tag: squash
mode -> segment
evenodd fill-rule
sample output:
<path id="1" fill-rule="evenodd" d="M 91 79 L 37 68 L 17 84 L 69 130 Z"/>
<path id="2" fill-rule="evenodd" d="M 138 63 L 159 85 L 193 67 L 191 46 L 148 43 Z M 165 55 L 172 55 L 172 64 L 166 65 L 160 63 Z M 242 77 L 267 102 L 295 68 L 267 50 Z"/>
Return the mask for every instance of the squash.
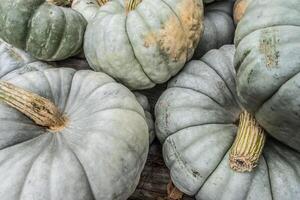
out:
<path id="1" fill-rule="evenodd" d="M 300 175 L 300 153 L 269 137 L 267 139 L 264 149 L 262 150 L 266 135 L 252 116 L 244 112 L 237 97 L 235 81 L 235 73 L 233 61 L 234 57 L 234 45 L 222 46 L 219 50 L 211 50 L 199 60 L 190 61 L 180 73 L 168 83 L 168 88 L 160 98 L 155 108 L 156 130 L 157 136 L 163 144 L 163 154 L 165 162 L 170 171 L 173 183 L 183 192 L 189 195 L 195 195 L 195 199 L 216 200 L 239 200 L 262 199 L 266 200 L 279 199 L 291 200 L 300 198 L 300 189 L 299 185 Z"/>
<path id="2" fill-rule="evenodd" d="M 150 109 L 150 105 L 147 97 L 144 95 L 138 92 L 134 92 L 134 94 L 137 100 L 144 110 L 147 124 L 148 125 L 149 139 L 149 143 L 151 144 L 155 138 L 154 122 L 153 119 Z"/>
<path id="3" fill-rule="evenodd" d="M 184 66 L 185 62 L 191 58 L 202 34 L 203 6 L 201 0 L 167 0 L 163 1 L 159 0 L 111 0 L 99 8 L 96 15 L 88 24 L 84 41 L 84 50 L 87 60 L 92 68 L 96 71 L 103 71 L 126 85 L 132 89 L 144 89 L 153 87 L 157 84 L 166 82 L 169 78 L 173 76 Z"/>
<path id="4" fill-rule="evenodd" d="M 86 21 L 81 14 L 71 8 L 67 8 L 70 4 L 70 0 L 4 0 L 0 0 L 0 38 L 16 47 L 27 51 L 37 59 L 49 61 L 61 60 L 77 54 L 82 48 L 83 38 L 86 26 Z"/>
<path id="5" fill-rule="evenodd" d="M 38 61 L 34 58 L 25 52 L 12 46 L 12 45 L 6 43 L 0 39 L 0 79 L 7 80 L 16 76 L 32 71 L 42 71 L 42 70 L 50 68 L 51 66 L 45 63 Z"/>
<path id="6" fill-rule="evenodd" d="M 143 109 L 129 90 L 116 82 L 104 73 L 98 73 L 87 70 L 78 71 L 68 68 L 53 68 L 40 71 L 29 72 L 11 79 L 7 82 L 0 80 L 0 131 L 1 135 L 0 146 L 0 177 L 2 181 L 0 185 L 0 195 L 2 200 L 21 199 L 47 200 L 52 199 L 77 200 L 102 199 L 127 199 L 134 191 L 145 163 L 149 146 L 149 137 Z"/>
<path id="7" fill-rule="evenodd" d="M 205 53 L 212 49 L 220 48 L 222 46 L 226 44 L 232 44 L 234 35 L 235 28 L 232 17 L 233 2 L 229 1 L 223 1 L 219 2 L 215 2 L 205 7 L 204 24 L 204 32 L 202 37 L 196 49 L 193 58 L 197 59 L 201 58 Z"/>
<path id="8" fill-rule="evenodd" d="M 242 19 L 238 24 L 235 37 L 235 43 L 237 50 L 235 61 L 235 65 L 238 70 L 237 79 L 237 91 L 242 105 L 250 112 L 254 115 L 264 129 L 277 139 L 300 152 L 300 116 L 299 81 L 300 57 L 298 53 L 300 49 L 300 1 L 296 0 L 292 0 L 283 2 L 279 0 L 263 0 L 265 1 L 252 0 L 248 6 Z"/>

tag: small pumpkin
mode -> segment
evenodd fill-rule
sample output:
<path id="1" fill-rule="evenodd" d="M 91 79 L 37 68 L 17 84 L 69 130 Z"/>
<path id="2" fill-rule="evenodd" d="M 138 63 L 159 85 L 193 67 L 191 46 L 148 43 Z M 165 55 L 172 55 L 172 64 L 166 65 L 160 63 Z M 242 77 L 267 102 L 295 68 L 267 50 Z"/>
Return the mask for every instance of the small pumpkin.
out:
<path id="1" fill-rule="evenodd" d="M 299 54 L 300 48 L 300 1 L 296 0 L 283 1 L 277 0 L 266 0 L 262 1 L 256 0 L 251 0 L 246 10 L 244 15 L 238 24 L 235 37 L 235 43 L 237 50 L 235 61 L 235 65 L 238 70 L 237 79 L 237 91 L 242 104 L 245 108 L 254 115 L 259 122 L 272 136 L 300 152 L 300 117 L 299 80 L 300 58 Z"/>
<path id="2" fill-rule="evenodd" d="M 117 83 L 104 73 L 98 73 L 87 70 L 77 71 L 67 68 L 54 68 L 41 71 L 29 72 L 15 77 L 9 80 L 10 84 L 0 80 L 0 138 L 0 177 L 2 181 L 0 185 L 0 195 L 2 200 L 21 199 L 33 199 L 37 200 L 58 199 L 70 200 L 109 199 L 127 199 L 136 187 L 147 157 L 149 142 L 148 130 L 143 110 L 133 94 L 125 87 Z"/>
<path id="3" fill-rule="evenodd" d="M 144 89 L 153 87 L 157 84 L 165 82 L 182 68 L 186 61 L 191 58 L 202 34 L 203 6 L 201 0 L 167 0 L 163 1 L 159 0 L 111 0 L 99 8 L 95 17 L 89 23 L 85 35 L 84 50 L 87 60 L 92 68 L 96 71 L 102 71 L 112 76 L 132 89 Z"/>
<path id="4" fill-rule="evenodd" d="M 211 50 L 200 59 L 189 62 L 179 74 L 169 82 L 168 88 L 159 99 L 155 111 L 157 136 L 163 144 L 163 154 L 166 165 L 170 170 L 172 181 L 181 191 L 189 195 L 195 195 L 195 199 L 216 200 L 228 199 L 232 200 L 269 199 L 282 199 L 291 200 L 300 198 L 300 189 L 299 185 L 300 175 L 300 153 L 269 137 L 262 152 L 265 135 L 253 117 L 244 112 L 237 97 L 235 79 L 235 73 L 233 61 L 234 53 L 234 45 L 224 46 L 218 50 Z M 262 153 L 260 159 L 258 153 Z M 254 168 L 258 161 L 258 167 Z M 242 171 L 242 173 L 234 170 Z"/>
<path id="5" fill-rule="evenodd" d="M 226 44 L 232 44 L 234 35 L 235 28 L 232 16 L 233 2 L 229 1 L 223 1 L 219 2 L 215 2 L 205 7 L 204 22 L 204 31 L 199 43 L 196 49 L 193 57 L 197 59 L 201 58 L 205 53 L 212 49 L 220 48 L 222 46 Z"/>
<path id="6" fill-rule="evenodd" d="M 86 26 L 86 21 L 80 13 L 68 7 L 70 4 L 70 0 L 4 0 L 0 0 L 0 38 L 16 47 L 30 52 L 35 58 L 48 61 L 61 60 L 77 54 L 82 48 L 83 38 Z"/>

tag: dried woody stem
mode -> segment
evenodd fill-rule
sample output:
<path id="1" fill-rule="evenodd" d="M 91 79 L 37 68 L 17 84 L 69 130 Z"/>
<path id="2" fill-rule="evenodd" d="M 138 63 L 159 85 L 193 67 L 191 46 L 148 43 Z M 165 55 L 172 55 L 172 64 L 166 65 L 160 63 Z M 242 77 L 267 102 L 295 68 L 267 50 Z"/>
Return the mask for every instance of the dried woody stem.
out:
<path id="1" fill-rule="evenodd" d="M 142 1 L 143 0 L 126 0 L 125 8 L 126 12 L 127 15 L 130 11 L 131 11 L 135 9 Z"/>
<path id="2" fill-rule="evenodd" d="M 264 131 L 256 121 L 254 117 L 246 111 L 243 111 L 240 116 L 240 122 L 237 135 L 231 150 L 229 160 L 230 158 L 230 167 L 234 170 L 240 172 L 246 172 L 246 171 L 250 172 L 256 167 L 263 149 L 266 138 Z"/>
<path id="3" fill-rule="evenodd" d="M 109 0 L 97 0 L 98 4 L 101 6 L 105 5 L 108 1 L 111 1 Z"/>
<path id="4" fill-rule="evenodd" d="M 47 128 L 52 131 L 58 131 L 62 129 L 66 126 L 67 120 L 53 103 L 47 99 L 42 97 L 38 95 L 24 90 L 11 84 L 0 80 L 0 100 L 1 100 L 10 106 L 16 109 L 34 121 L 38 125 L 43 126 Z"/>
<path id="5" fill-rule="evenodd" d="M 72 1 L 74 0 L 46 0 L 48 3 L 53 4 L 59 6 L 67 7 L 71 7 Z"/>

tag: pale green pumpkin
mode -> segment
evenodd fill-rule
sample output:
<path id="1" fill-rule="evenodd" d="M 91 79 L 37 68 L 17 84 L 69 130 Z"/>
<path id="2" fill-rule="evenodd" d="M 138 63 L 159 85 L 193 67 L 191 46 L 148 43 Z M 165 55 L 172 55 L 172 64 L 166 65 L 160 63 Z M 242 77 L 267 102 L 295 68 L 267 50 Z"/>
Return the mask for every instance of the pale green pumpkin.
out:
<path id="1" fill-rule="evenodd" d="M 9 82 L 21 88 L 17 89 L 0 80 L 0 177 L 1 181 L 0 188 L 0 195 L 2 200 L 18 199 L 23 200 L 107 200 L 127 199 L 133 192 L 138 182 L 147 157 L 149 142 L 148 130 L 143 109 L 134 96 L 128 89 L 117 83 L 111 78 L 103 73 L 86 70 L 78 71 L 66 68 L 54 68 L 41 71 L 30 72 L 10 78 Z"/>
<path id="2" fill-rule="evenodd" d="M 86 31 L 84 45 L 84 51 L 87 59 L 91 67 L 96 71 L 103 71 L 126 85 L 132 89 L 144 89 L 153 87 L 157 84 L 166 82 L 169 78 L 175 75 L 192 56 L 202 34 L 203 28 L 203 9 L 202 0 L 145 0 L 141 1 L 137 0 L 112 0 L 100 7 L 94 0 L 92 5 L 87 5 L 87 1 L 76 1 L 78 6 L 76 9 L 90 19 Z M 94 12 L 97 10 L 96 14 L 86 12 L 89 7 Z M 96 9 L 97 5 L 100 8 Z"/>
<path id="3" fill-rule="evenodd" d="M 250 172 L 237 172 L 231 169 L 232 164 L 229 158 L 232 154 L 231 148 L 237 133 L 239 117 L 243 109 L 237 97 L 235 80 L 236 76 L 233 62 L 234 56 L 234 45 L 224 46 L 218 50 L 211 50 L 199 60 L 190 61 L 180 73 L 169 82 L 167 90 L 163 93 L 158 102 L 155 109 L 156 125 L 156 133 L 163 145 L 163 154 L 165 162 L 170 171 L 173 183 L 184 193 L 195 196 L 196 200 L 251 200 L 255 199 L 270 200 L 276 199 L 293 200 L 300 198 L 300 154 L 280 142 L 268 137 L 257 167 Z M 253 145 L 252 141 L 256 134 L 251 127 L 248 137 L 241 137 L 242 145 L 240 149 L 247 151 Z M 233 164 L 241 165 L 247 163 L 242 160 Z M 233 149 L 238 149 L 234 144 Z M 254 146 L 260 148 L 262 146 Z"/>
<path id="4" fill-rule="evenodd" d="M 82 47 L 83 38 L 86 25 L 86 21 L 80 13 L 66 6 L 70 2 L 66 0 L 61 1 L 57 0 L 0 0 L 0 38 L 16 47 L 27 51 L 36 58 L 47 61 L 62 60 L 79 53 Z M 63 5 L 53 5 L 58 2 Z"/>
<path id="5" fill-rule="evenodd" d="M 300 106 L 299 91 L 300 78 L 299 74 L 300 68 L 300 0 L 294 0 L 284 1 L 278 0 L 251 0 L 242 18 L 238 24 L 235 37 L 235 44 L 237 48 L 237 52 L 235 58 L 235 64 L 238 71 L 237 76 L 237 89 L 240 101 L 247 110 L 255 115 L 261 124 L 272 136 L 300 152 Z"/>

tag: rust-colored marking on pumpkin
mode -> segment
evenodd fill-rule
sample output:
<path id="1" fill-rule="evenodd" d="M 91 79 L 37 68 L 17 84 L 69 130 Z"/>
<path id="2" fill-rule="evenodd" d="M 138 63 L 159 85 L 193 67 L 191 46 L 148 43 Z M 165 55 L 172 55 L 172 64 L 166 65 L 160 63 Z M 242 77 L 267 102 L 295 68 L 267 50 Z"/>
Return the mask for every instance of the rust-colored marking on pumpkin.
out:
<path id="1" fill-rule="evenodd" d="M 279 60 L 279 52 L 277 49 L 277 44 L 279 41 L 278 37 L 277 39 L 277 34 L 275 30 L 273 29 L 269 30 L 266 30 L 262 31 L 260 40 L 260 44 L 259 49 L 261 54 L 262 53 L 264 55 L 267 69 L 268 68 L 273 68 L 278 66 Z"/>
<path id="2" fill-rule="evenodd" d="M 236 25 L 240 20 L 241 20 L 244 15 L 247 8 L 249 4 L 250 0 L 239 0 L 235 2 L 233 16 L 234 14 L 234 21 Z"/>
<path id="3" fill-rule="evenodd" d="M 198 1 L 194 0 L 183 0 L 181 4 L 178 5 L 179 9 L 179 17 L 187 38 L 187 49 L 188 57 L 189 59 L 192 55 L 203 33 L 204 28 L 203 25 L 203 4 Z"/>
<path id="4" fill-rule="evenodd" d="M 193 51 L 198 43 L 203 30 L 202 21 L 203 16 L 202 9 L 202 5 L 198 3 L 194 0 L 185 0 L 178 6 L 178 10 L 177 16 L 174 14 L 166 21 L 161 29 L 158 33 L 151 32 L 147 34 L 144 38 L 144 46 L 147 48 L 154 45 L 154 44 L 158 44 L 161 52 L 167 56 L 167 58 L 174 62 L 182 62 L 186 61 L 187 57 L 192 56 Z M 177 20 L 179 16 L 180 21 Z"/>

